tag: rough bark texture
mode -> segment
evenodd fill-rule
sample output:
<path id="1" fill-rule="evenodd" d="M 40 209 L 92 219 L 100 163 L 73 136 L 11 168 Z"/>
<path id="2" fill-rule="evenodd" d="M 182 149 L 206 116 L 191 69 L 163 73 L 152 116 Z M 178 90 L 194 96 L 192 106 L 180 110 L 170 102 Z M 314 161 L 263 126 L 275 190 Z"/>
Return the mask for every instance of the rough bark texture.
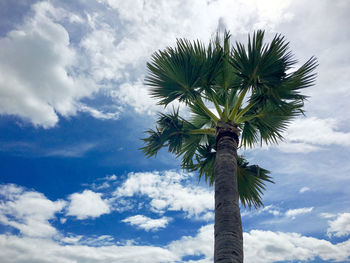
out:
<path id="1" fill-rule="evenodd" d="M 237 150 L 239 130 L 235 125 L 219 122 L 217 127 L 216 136 L 216 157 L 214 174 L 215 176 L 215 232 L 214 263 L 243 263 L 243 245 L 242 228 L 239 204 L 239 199 L 237 181 Z"/>

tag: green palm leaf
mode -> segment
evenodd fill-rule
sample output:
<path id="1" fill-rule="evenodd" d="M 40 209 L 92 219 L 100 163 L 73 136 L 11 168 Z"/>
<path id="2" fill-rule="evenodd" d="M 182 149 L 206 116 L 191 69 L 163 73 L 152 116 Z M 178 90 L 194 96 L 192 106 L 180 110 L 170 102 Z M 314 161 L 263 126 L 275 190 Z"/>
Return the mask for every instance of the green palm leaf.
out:
<path id="1" fill-rule="evenodd" d="M 269 175 L 270 173 L 269 171 L 260 167 L 256 165 L 251 165 L 245 160 L 243 156 L 238 156 L 237 161 L 238 190 L 241 203 L 244 207 L 249 207 L 250 209 L 253 205 L 256 208 L 263 206 L 262 199 L 262 195 L 265 188 L 265 183 L 274 183 Z M 214 169 L 216 153 L 212 147 L 215 141 L 210 141 L 212 142 L 205 145 L 199 147 L 196 156 L 196 161 L 191 164 L 192 165 L 183 166 L 183 168 L 192 171 L 199 171 L 199 180 L 204 177 L 205 181 L 212 185 L 213 185 L 214 181 Z"/>
<path id="2" fill-rule="evenodd" d="M 168 48 L 164 51 L 157 51 L 152 57 L 150 63 L 147 63 L 149 73 L 145 80 L 146 84 L 151 87 L 151 95 L 159 100 L 159 104 L 166 105 L 177 99 L 186 103 L 194 100 L 203 90 L 207 90 L 213 81 L 218 71 L 221 59 L 221 50 L 211 45 L 207 48 L 198 41 L 191 43 L 191 41 L 179 39 L 175 48 Z"/>
<path id="3" fill-rule="evenodd" d="M 265 188 L 265 182 L 274 183 L 269 175 L 271 173 L 267 170 L 260 167 L 256 165 L 247 165 L 249 164 L 242 156 L 238 156 L 237 161 L 238 170 L 237 168 L 238 178 L 238 189 L 241 203 L 245 207 L 251 208 L 253 206 L 256 208 L 263 206 L 262 199 L 262 195 Z"/>

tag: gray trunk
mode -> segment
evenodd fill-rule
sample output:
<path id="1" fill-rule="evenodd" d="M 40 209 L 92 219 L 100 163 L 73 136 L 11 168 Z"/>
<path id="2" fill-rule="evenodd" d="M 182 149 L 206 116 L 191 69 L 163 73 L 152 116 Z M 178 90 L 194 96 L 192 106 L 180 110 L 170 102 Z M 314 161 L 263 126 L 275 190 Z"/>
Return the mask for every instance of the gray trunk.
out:
<path id="1" fill-rule="evenodd" d="M 216 157 L 214 174 L 215 176 L 215 228 L 214 263 L 243 263 L 243 243 L 242 228 L 239 204 L 239 199 L 237 181 L 237 150 L 239 129 L 235 126 L 227 123 L 219 122 L 218 124 L 216 136 Z"/>

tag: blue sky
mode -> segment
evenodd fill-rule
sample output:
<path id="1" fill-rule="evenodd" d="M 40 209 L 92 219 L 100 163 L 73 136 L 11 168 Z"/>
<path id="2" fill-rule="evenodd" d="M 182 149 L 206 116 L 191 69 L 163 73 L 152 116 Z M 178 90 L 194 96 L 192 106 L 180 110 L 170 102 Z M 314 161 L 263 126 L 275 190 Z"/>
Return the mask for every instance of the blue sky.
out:
<path id="1" fill-rule="evenodd" d="M 348 109 L 350 98 L 349 55 L 350 49 L 349 0 L 326 1 L 225 0 L 209 1 L 129 1 L 107 0 L 85 1 L 17 1 L 3 0 L 0 6 L 0 262 L 119 262 L 180 262 L 205 263 L 213 261 L 213 189 L 203 182 L 198 182 L 196 173 L 187 173 L 179 170 L 179 161 L 165 151 L 160 152 L 156 158 L 147 159 L 139 150 L 144 131 L 154 126 L 157 111 L 164 111 L 149 95 L 143 83 L 146 72 L 145 65 L 153 52 L 175 44 L 176 38 L 200 39 L 206 44 L 220 27 L 231 31 L 232 38 L 245 43 L 248 32 L 264 28 L 268 39 L 281 32 L 290 42 L 291 49 L 301 64 L 314 54 L 319 60 L 317 84 L 304 92 L 310 97 L 305 106 L 307 116 L 293 121 L 285 135 L 286 140 L 280 143 L 241 151 L 249 161 L 270 170 L 276 183 L 268 186 L 263 199 L 265 207 L 258 210 L 241 209 L 244 232 L 245 262 L 350 262 L 350 162 L 350 115 Z M 180 105 L 181 112 L 186 115 L 186 108 Z"/>

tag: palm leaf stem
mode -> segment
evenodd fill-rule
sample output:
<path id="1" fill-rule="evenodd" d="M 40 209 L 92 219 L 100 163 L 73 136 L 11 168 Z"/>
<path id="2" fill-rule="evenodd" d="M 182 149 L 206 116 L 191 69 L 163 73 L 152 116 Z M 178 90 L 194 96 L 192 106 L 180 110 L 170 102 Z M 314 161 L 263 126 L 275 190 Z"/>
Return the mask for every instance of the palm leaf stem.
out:
<path id="1" fill-rule="evenodd" d="M 225 93 L 225 106 L 223 116 L 224 121 L 226 122 L 228 121 L 229 111 L 229 96 L 226 88 Z"/>
<path id="2" fill-rule="evenodd" d="M 197 96 L 196 99 L 197 102 L 201 109 L 216 123 L 217 123 L 219 119 L 218 118 L 218 117 L 205 106 L 201 98 Z"/>
<path id="3" fill-rule="evenodd" d="M 215 135 L 215 129 L 213 128 L 209 128 L 207 129 L 198 129 L 190 130 L 189 133 L 190 134 L 196 135 L 201 134 L 211 135 Z"/>
<path id="4" fill-rule="evenodd" d="M 258 114 L 250 116 L 245 117 L 245 118 L 243 117 L 240 119 L 235 120 L 238 122 L 236 123 L 240 123 L 252 120 L 252 119 L 261 117 L 265 114 L 261 113 L 259 114 Z"/>
<path id="5" fill-rule="evenodd" d="M 236 123 L 239 123 L 240 120 L 246 112 L 250 110 L 251 108 L 257 104 L 257 102 L 253 103 L 251 103 L 244 108 L 239 112 L 235 118 Z"/>
<path id="6" fill-rule="evenodd" d="M 241 92 L 238 98 L 237 103 L 236 103 L 234 108 L 228 117 L 228 119 L 232 121 L 234 120 L 236 115 L 237 115 L 238 110 L 240 107 L 247 92 L 249 88 L 249 86 L 246 86 Z"/>
<path id="7" fill-rule="evenodd" d="M 220 106 L 214 96 L 211 96 L 211 99 L 213 103 L 214 104 L 218 114 L 220 117 L 221 118 L 223 118 L 223 113 L 220 107 Z"/>

